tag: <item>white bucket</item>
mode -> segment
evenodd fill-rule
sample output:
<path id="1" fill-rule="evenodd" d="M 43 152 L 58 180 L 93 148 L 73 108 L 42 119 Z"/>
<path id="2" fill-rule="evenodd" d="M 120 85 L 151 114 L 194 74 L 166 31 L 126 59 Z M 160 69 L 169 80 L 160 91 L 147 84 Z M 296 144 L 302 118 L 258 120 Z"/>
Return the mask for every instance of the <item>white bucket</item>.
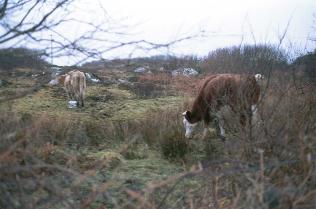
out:
<path id="1" fill-rule="evenodd" d="M 68 108 L 72 108 L 70 109 L 74 108 L 77 108 L 77 101 L 71 100 L 72 101 L 68 101 Z"/>

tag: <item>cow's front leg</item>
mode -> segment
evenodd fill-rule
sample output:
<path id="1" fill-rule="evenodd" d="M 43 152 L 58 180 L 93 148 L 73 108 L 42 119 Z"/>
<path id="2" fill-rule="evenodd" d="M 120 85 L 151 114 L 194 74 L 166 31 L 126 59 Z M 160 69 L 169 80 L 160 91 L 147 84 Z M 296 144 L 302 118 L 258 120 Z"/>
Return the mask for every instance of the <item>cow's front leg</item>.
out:
<path id="1" fill-rule="evenodd" d="M 76 102 L 76 100 L 75 96 L 73 92 L 70 93 L 70 98 L 71 100 L 75 100 Z"/>
<path id="2" fill-rule="evenodd" d="M 204 120 L 204 126 L 203 135 L 203 139 L 206 139 L 209 133 L 209 125 L 211 121 L 211 117 L 209 112 L 207 110 L 204 115 L 203 122 Z"/>
<path id="3" fill-rule="evenodd" d="M 204 139 L 206 139 L 209 134 L 209 123 L 206 123 L 204 122 L 203 138 Z"/>
<path id="4" fill-rule="evenodd" d="M 223 119 L 221 115 L 219 114 L 221 113 L 217 113 L 215 118 L 214 121 L 216 129 L 217 136 L 224 142 L 226 140 L 225 133 L 225 129 L 223 127 Z"/>
<path id="5" fill-rule="evenodd" d="M 66 90 L 66 92 L 68 100 L 69 101 L 73 100 L 72 94 L 70 90 Z"/>
<path id="6" fill-rule="evenodd" d="M 248 131 L 248 137 L 251 141 L 253 137 L 253 133 L 254 117 L 254 111 L 255 111 L 253 106 L 250 106 L 245 109 L 245 113 L 243 114 L 241 114 L 241 121 L 242 127 L 246 134 Z"/>

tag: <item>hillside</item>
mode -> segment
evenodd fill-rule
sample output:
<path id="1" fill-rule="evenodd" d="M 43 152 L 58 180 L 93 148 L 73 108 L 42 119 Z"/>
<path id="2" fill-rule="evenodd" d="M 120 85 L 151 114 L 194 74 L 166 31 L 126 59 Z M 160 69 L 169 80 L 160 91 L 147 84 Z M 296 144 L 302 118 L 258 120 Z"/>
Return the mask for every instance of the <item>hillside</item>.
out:
<path id="1" fill-rule="evenodd" d="M 305 205 L 314 204 L 315 183 L 315 122 L 316 112 L 314 107 L 316 100 L 314 92 L 315 87 L 307 84 L 304 80 L 296 81 L 292 80 L 292 75 L 276 70 L 262 83 L 262 96 L 259 111 L 261 119 L 252 129 L 253 137 L 249 138 L 232 113 L 228 113 L 225 117 L 228 140 L 224 143 L 216 136 L 214 127 L 210 128 L 208 137 L 203 140 L 201 123 L 193 139 L 185 139 L 181 113 L 188 108 L 196 94 L 198 83 L 205 75 L 195 77 L 173 76 L 169 73 L 156 70 L 150 73 L 136 73 L 127 68 L 118 68 L 114 64 L 112 69 L 106 68 L 81 67 L 80 69 L 98 78 L 99 82 L 88 81 L 85 108 L 68 109 L 65 91 L 59 86 L 47 86 L 51 74 L 36 72 L 29 68 L 20 68 L 1 74 L 0 102 L 0 132 L 1 136 L 0 157 L 1 174 L 0 185 L 0 207 L 9 208 L 185 208 L 198 208 L 309 208 Z"/>

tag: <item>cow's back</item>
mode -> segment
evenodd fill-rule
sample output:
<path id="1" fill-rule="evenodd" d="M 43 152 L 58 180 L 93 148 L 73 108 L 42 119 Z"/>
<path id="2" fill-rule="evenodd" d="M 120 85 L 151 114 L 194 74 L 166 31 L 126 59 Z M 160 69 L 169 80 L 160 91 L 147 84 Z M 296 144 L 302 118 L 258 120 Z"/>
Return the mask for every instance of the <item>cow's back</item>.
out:
<path id="1" fill-rule="evenodd" d="M 256 81 L 255 77 L 250 75 L 225 74 L 219 74 L 208 79 L 207 79 L 199 93 L 207 103 L 212 105 L 219 106 L 226 104 L 231 105 L 235 105 L 242 102 L 250 103 L 252 104 L 257 103 L 259 96 L 260 92 L 260 88 Z"/>
<path id="2" fill-rule="evenodd" d="M 77 93 L 81 93 L 79 94 L 83 93 L 86 87 L 86 83 L 85 74 L 83 72 L 77 71 L 71 71 L 69 75 L 70 75 L 71 84 L 76 94 Z"/>

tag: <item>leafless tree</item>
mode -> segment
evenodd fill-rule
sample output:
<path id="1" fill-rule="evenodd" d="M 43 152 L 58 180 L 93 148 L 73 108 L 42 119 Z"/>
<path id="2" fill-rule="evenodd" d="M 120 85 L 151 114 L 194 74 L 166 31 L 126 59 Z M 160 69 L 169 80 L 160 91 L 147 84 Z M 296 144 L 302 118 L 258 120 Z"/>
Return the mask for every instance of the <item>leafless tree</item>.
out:
<path id="1" fill-rule="evenodd" d="M 130 47 L 129 50 L 132 54 L 136 50 L 156 50 L 162 48 L 166 48 L 179 42 L 190 39 L 197 35 L 190 35 L 165 43 L 157 43 L 142 39 L 138 40 L 128 35 L 128 30 L 132 27 L 115 20 L 109 16 L 105 9 L 100 2 L 96 1 L 99 5 L 100 10 L 104 13 L 98 20 L 88 21 L 84 17 L 84 11 L 78 15 L 78 5 L 76 0 L 58 0 L 54 1 L 40 0 L 4 0 L 0 5 L 0 47 L 27 46 L 33 48 L 38 48 L 55 57 L 60 57 L 65 56 L 74 58 L 76 64 L 81 63 L 90 58 L 98 59 L 102 59 L 107 52 L 126 47 Z M 75 26 L 76 32 L 72 31 Z"/>
<path id="2" fill-rule="evenodd" d="M 62 10 L 66 11 L 69 4 L 73 2 L 73 0 L 60 0 L 49 2 L 45 0 L 20 0 L 16 1 L 4 0 L 0 5 L 0 25 L 1 29 L 0 34 L 0 44 L 4 44 L 9 42 L 12 44 L 16 44 L 24 38 L 35 38 L 37 34 L 46 30 L 51 29 L 59 25 L 64 21 L 63 18 L 54 19 L 55 15 Z"/>
<path id="3" fill-rule="evenodd" d="M 313 16 L 313 26 L 312 26 L 314 33 L 314 35 L 312 35 L 311 40 L 315 42 L 316 42 L 316 12 Z"/>

